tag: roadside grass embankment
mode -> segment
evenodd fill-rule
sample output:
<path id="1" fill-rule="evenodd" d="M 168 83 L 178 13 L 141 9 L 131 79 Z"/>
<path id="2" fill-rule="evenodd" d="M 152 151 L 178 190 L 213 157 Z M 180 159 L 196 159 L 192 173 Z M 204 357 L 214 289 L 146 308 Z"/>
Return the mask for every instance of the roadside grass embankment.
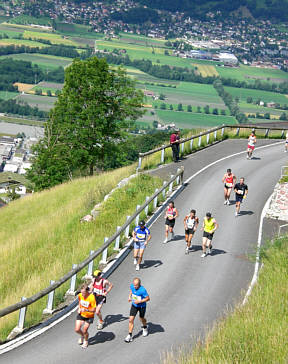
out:
<path id="1" fill-rule="evenodd" d="M 1 309 L 19 301 L 21 297 L 29 297 L 49 285 L 50 279 L 57 280 L 72 269 L 72 265 L 82 262 L 89 254 L 90 250 L 95 250 L 103 245 L 105 237 L 109 237 L 116 231 L 117 225 L 122 225 L 126 220 L 126 216 L 131 215 L 135 212 L 137 204 L 142 204 L 147 196 L 152 195 L 156 188 L 162 187 L 162 180 L 144 174 L 134 178 L 124 187 L 115 191 L 112 195 L 99 209 L 99 214 L 93 222 L 80 224 L 80 219 L 85 215 L 97 204 L 123 179 L 134 173 L 136 164 L 92 177 L 78 179 L 32 195 L 11 203 L 0 210 L 1 224 L 0 239 L 1 261 L 6 263 L 0 265 L 0 281 Z M 25 328 L 37 323 L 42 320 L 42 312 L 47 303 L 47 296 L 28 307 L 25 322 Z M 0 323 L 0 340 L 5 340 L 10 331 L 17 325 L 18 311 L 1 318 Z M 69 281 L 55 291 L 56 304 L 61 302 L 65 293 L 69 287 Z M 78 274 L 78 284 L 87 271 L 87 268 Z M 93 262 L 96 268 L 101 257 Z M 113 245 L 108 253 L 113 253 Z"/>
<path id="2" fill-rule="evenodd" d="M 199 341 L 193 349 L 181 348 L 177 354 L 169 353 L 163 361 L 163 364 L 234 364 L 240 363 L 253 364 L 274 363 L 282 364 L 287 363 L 288 355 L 287 337 L 288 333 L 287 319 L 288 315 L 288 286 L 287 282 L 288 270 L 287 260 L 288 250 L 288 236 L 278 240 L 271 244 L 267 244 L 266 248 L 262 249 L 261 256 L 263 267 L 260 272 L 259 278 L 247 303 L 243 307 L 240 303 L 233 313 L 227 313 L 226 317 L 218 321 L 208 333 L 204 342 Z"/>

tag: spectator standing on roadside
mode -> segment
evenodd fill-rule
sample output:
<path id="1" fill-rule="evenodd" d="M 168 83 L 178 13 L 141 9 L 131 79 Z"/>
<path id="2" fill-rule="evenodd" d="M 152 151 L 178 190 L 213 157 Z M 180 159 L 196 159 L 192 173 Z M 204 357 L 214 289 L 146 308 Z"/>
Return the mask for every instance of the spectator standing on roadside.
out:
<path id="1" fill-rule="evenodd" d="M 173 161 L 176 162 L 180 161 L 179 160 L 179 148 L 180 132 L 179 130 L 175 130 L 171 135 L 170 138 L 170 142 L 172 150 L 173 157 Z"/>

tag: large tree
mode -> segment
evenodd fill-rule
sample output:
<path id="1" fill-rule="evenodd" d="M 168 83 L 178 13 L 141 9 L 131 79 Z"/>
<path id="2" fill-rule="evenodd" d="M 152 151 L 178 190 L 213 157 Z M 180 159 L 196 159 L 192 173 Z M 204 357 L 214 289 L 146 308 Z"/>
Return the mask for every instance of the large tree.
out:
<path id="1" fill-rule="evenodd" d="M 31 170 L 28 175 L 35 184 L 37 189 L 42 189 L 62 182 L 73 177 L 76 173 L 93 174 L 95 168 L 102 168 L 106 155 L 117 151 L 117 143 L 123 139 L 125 133 L 142 113 L 141 108 L 143 101 L 143 93 L 135 88 L 135 82 L 129 78 L 121 67 L 116 69 L 110 68 L 105 59 L 99 59 L 95 57 L 83 61 L 76 59 L 65 71 L 65 81 L 63 89 L 54 107 L 50 113 L 49 119 L 45 126 L 45 132 L 44 137 L 36 147 L 35 152 L 36 156 Z"/>

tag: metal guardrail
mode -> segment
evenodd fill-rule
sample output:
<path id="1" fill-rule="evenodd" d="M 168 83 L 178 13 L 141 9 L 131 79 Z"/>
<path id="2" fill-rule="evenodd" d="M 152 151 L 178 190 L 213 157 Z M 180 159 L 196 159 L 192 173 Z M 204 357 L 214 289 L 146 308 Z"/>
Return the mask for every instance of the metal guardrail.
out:
<path id="1" fill-rule="evenodd" d="M 89 257 L 79 264 L 74 264 L 72 270 L 66 274 L 57 281 L 50 281 L 50 286 L 42 290 L 29 298 L 22 297 L 20 302 L 14 304 L 0 310 L 0 318 L 20 309 L 18 324 L 16 328 L 17 333 L 23 331 L 25 320 L 25 316 L 27 307 L 45 296 L 48 295 L 47 307 L 44 309 L 43 313 L 52 313 L 53 311 L 54 290 L 62 285 L 70 279 L 71 279 L 70 288 L 67 292 L 67 294 L 75 295 L 76 276 L 79 271 L 88 266 L 88 275 L 92 275 L 93 267 L 93 261 L 102 253 L 102 258 L 100 263 L 107 264 L 108 249 L 114 241 L 114 250 L 119 251 L 120 241 L 120 236 L 123 232 L 126 238 L 128 238 L 130 226 L 135 220 L 135 225 L 138 225 L 140 215 L 144 210 L 146 217 L 148 214 L 149 206 L 153 201 L 153 208 L 156 209 L 158 202 L 158 197 L 161 193 L 165 199 L 166 192 L 170 193 L 172 192 L 174 181 L 177 184 L 183 184 L 184 166 L 178 169 L 176 174 L 171 176 L 170 180 L 168 182 L 164 181 L 162 188 L 156 189 L 154 194 L 150 197 L 147 196 L 145 202 L 141 206 L 137 205 L 136 212 L 131 216 L 127 216 L 126 221 L 122 226 L 118 226 L 116 232 L 109 238 L 104 238 L 104 243 L 100 248 L 95 251 L 91 251 Z"/>
<path id="2" fill-rule="evenodd" d="M 206 145 L 213 144 L 217 139 L 217 131 L 221 130 L 220 140 L 224 140 L 225 129 L 227 128 L 232 129 L 236 129 L 236 136 L 238 136 L 241 129 L 265 130 L 265 137 L 269 137 L 269 132 L 275 130 L 281 130 L 281 138 L 284 138 L 285 133 L 288 129 L 284 128 L 272 127 L 268 127 L 252 125 L 227 125 L 223 124 L 222 126 L 216 127 L 192 136 L 187 138 L 180 139 L 179 142 L 181 154 L 183 155 L 184 151 L 184 146 L 186 142 L 190 141 L 190 152 L 194 151 L 193 150 L 193 144 L 194 140 L 198 138 L 198 147 L 202 146 L 202 138 L 206 136 Z M 139 157 L 137 170 L 141 170 L 143 158 L 145 157 L 161 151 L 160 164 L 163 164 L 165 160 L 165 151 L 167 148 L 171 148 L 171 144 L 167 144 L 144 153 L 139 153 Z"/>

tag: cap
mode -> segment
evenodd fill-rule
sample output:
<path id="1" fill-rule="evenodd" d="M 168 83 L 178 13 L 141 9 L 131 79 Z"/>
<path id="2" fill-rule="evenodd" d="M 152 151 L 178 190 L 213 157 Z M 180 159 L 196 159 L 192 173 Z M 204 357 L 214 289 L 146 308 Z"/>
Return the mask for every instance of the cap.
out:
<path id="1" fill-rule="evenodd" d="M 206 215 L 206 217 L 211 217 L 212 216 L 210 212 L 207 212 Z"/>
<path id="2" fill-rule="evenodd" d="M 142 219 L 139 223 L 140 226 L 145 226 L 145 221 L 143 220 Z"/>
<path id="3" fill-rule="evenodd" d="M 103 273 L 99 270 L 95 270 L 93 273 L 93 276 L 97 277 L 98 276 Z"/>

